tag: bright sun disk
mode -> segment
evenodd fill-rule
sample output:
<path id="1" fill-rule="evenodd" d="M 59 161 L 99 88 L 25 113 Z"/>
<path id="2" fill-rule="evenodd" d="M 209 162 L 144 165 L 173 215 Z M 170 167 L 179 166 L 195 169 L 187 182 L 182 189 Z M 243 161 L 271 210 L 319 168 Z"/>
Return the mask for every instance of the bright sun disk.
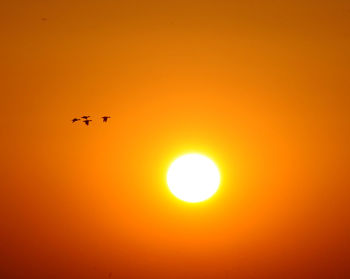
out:
<path id="1" fill-rule="evenodd" d="M 220 183 L 220 174 L 218 169 L 212 160 L 200 154 L 188 154 L 180 157 L 173 162 L 170 167 L 167 174 L 167 181 L 170 191 L 178 198 L 184 201 L 194 203 L 206 200 L 216 193 Z"/>

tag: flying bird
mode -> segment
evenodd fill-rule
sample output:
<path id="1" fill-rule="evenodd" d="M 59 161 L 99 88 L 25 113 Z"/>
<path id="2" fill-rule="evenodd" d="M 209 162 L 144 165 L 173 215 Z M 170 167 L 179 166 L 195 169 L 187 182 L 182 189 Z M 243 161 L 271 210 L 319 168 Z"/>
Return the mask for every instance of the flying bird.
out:
<path id="1" fill-rule="evenodd" d="M 89 122 L 93 121 L 91 120 L 85 120 L 83 121 L 88 127 L 89 123 Z"/>
<path id="2" fill-rule="evenodd" d="M 112 118 L 109 116 L 105 116 L 101 117 L 103 120 L 103 122 L 107 122 L 108 118 Z"/>
<path id="3" fill-rule="evenodd" d="M 86 120 L 91 116 L 83 116 L 80 118 L 82 118 Z"/>
<path id="4" fill-rule="evenodd" d="M 76 122 L 80 120 L 79 118 L 73 118 L 72 121 L 72 123 Z"/>

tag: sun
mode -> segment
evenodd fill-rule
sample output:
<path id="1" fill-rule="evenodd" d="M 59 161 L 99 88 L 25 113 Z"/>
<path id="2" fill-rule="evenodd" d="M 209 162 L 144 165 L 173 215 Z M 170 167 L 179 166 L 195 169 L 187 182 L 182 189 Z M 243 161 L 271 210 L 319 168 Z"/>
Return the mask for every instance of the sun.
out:
<path id="1" fill-rule="evenodd" d="M 200 202 L 208 199 L 217 192 L 220 182 L 220 174 L 218 169 L 214 162 L 207 157 L 199 154 L 187 154 L 180 157 L 173 162 L 170 167 L 167 174 L 167 183 L 170 190 L 176 197 L 184 201 L 192 203 Z"/>

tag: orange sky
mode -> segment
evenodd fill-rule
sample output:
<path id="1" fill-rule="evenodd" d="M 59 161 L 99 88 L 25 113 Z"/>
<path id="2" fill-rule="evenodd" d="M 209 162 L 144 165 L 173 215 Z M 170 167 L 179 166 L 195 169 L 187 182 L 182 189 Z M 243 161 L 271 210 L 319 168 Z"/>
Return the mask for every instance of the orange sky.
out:
<path id="1" fill-rule="evenodd" d="M 0 11 L 0 28 L 2 39 L 0 46 L 0 122 L 2 133 L 0 140 L 0 278 L 108 278 L 110 271 L 112 278 L 335 278 L 350 277 L 349 209 L 350 29 L 350 2 L 346 0 L 195 1 L 85 0 L 17 1 L 3 1 Z M 185 204 L 172 196 L 166 186 L 166 171 L 172 160 L 187 152 L 199 152 L 212 158 L 220 168 L 222 179 L 221 187 L 213 198 L 201 204 Z M 93 116 L 92 126 L 72 125 L 70 119 L 85 114 Z M 108 124 L 104 124 L 96 119 L 105 114 L 113 116 Z"/>

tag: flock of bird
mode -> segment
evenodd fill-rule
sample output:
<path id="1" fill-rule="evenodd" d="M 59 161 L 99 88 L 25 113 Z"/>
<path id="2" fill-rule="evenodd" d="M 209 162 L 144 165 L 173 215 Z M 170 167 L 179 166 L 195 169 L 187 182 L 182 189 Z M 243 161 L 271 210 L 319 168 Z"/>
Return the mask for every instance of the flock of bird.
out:
<path id="1" fill-rule="evenodd" d="M 83 119 L 83 123 L 85 123 L 88 127 L 89 123 L 93 120 L 89 119 L 91 117 L 89 116 L 83 116 L 80 118 L 74 118 L 72 119 L 72 123 L 74 123 L 81 120 L 82 119 Z M 107 122 L 108 119 L 112 117 L 109 116 L 105 116 L 101 117 L 103 120 L 103 122 Z"/>

